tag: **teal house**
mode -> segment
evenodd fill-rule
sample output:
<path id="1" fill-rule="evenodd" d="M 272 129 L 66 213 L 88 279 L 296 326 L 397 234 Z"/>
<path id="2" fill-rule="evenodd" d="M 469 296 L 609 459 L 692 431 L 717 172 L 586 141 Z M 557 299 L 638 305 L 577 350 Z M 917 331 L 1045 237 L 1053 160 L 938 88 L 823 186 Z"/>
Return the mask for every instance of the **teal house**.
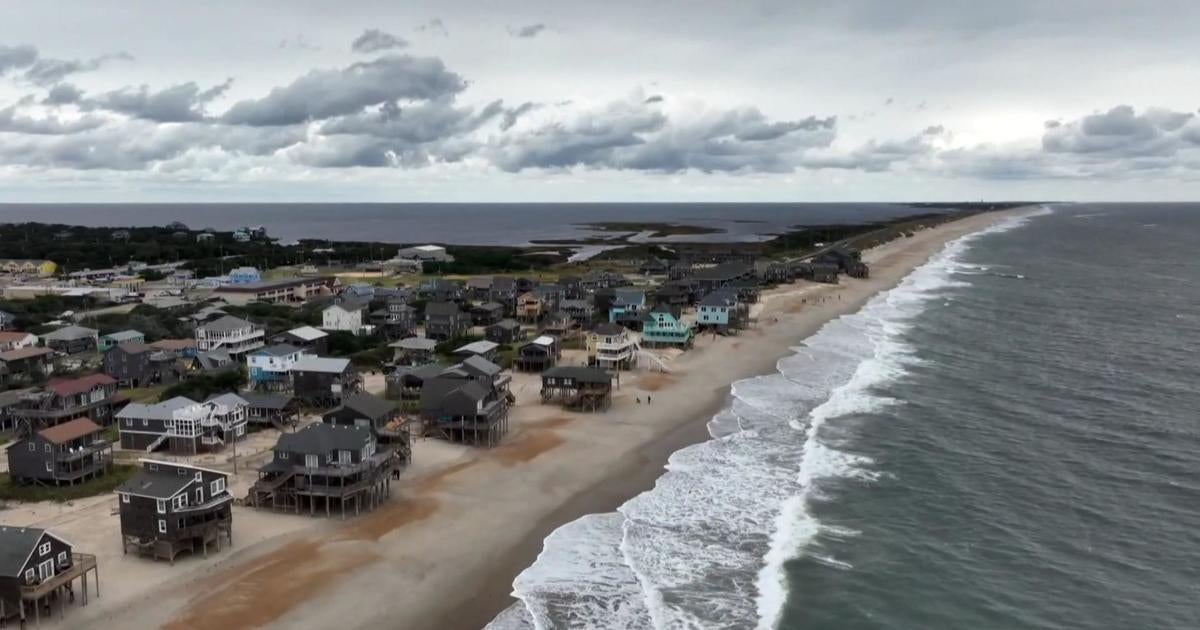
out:
<path id="1" fill-rule="evenodd" d="M 739 303 L 736 292 L 731 291 L 719 290 L 708 294 L 700 301 L 697 307 L 697 324 L 699 328 L 713 330 L 724 333 L 739 328 Z"/>
<path id="2" fill-rule="evenodd" d="M 122 343 L 145 343 L 145 335 L 139 331 L 133 330 L 125 330 L 104 335 L 99 338 L 99 350 L 103 352 Z"/>
<path id="3" fill-rule="evenodd" d="M 644 317 L 642 339 L 643 345 L 656 346 L 674 346 L 682 348 L 691 348 L 693 338 L 691 326 L 682 320 L 680 307 L 660 304 L 649 311 Z"/>

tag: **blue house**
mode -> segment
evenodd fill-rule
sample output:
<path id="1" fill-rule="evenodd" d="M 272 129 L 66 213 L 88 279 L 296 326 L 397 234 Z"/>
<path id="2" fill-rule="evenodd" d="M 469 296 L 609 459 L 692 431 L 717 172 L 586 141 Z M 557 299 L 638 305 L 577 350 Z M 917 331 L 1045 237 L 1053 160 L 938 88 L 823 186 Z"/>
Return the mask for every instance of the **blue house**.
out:
<path id="1" fill-rule="evenodd" d="M 700 302 L 697 307 L 697 326 L 702 329 L 711 329 L 723 333 L 737 329 L 740 325 L 739 316 L 739 303 L 736 292 L 722 289 L 708 294 Z"/>
<path id="2" fill-rule="evenodd" d="M 635 330 L 640 329 L 645 315 L 646 301 L 645 292 L 639 289 L 619 288 L 614 290 L 614 298 L 609 310 L 609 323 L 618 323 Z"/>
<path id="3" fill-rule="evenodd" d="M 670 305 L 660 304 L 649 311 L 644 317 L 642 339 L 643 345 L 656 346 L 673 346 L 683 348 L 691 347 L 693 340 L 692 327 L 682 320 L 680 307 Z"/>
<path id="4" fill-rule="evenodd" d="M 239 267 L 228 274 L 230 284 L 236 285 L 257 283 L 262 281 L 261 273 L 255 267 Z"/>

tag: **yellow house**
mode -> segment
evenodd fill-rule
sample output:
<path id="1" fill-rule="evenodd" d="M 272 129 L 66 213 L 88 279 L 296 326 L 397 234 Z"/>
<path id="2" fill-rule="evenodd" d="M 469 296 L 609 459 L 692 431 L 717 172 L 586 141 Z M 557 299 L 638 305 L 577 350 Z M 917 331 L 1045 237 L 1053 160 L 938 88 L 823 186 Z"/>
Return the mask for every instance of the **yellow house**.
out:
<path id="1" fill-rule="evenodd" d="M 519 319 L 528 322 L 537 322 L 542 317 L 544 308 L 544 303 L 541 297 L 537 294 L 533 292 L 527 292 L 518 296 L 516 312 Z"/>
<path id="2" fill-rule="evenodd" d="M 636 336 L 619 324 L 605 322 L 598 325 L 586 335 L 586 343 L 588 364 L 607 369 L 630 369 L 637 366 L 639 362 L 640 346 Z"/>
<path id="3" fill-rule="evenodd" d="M 7 274 L 47 277 L 53 276 L 57 270 L 57 265 L 54 261 L 46 260 L 16 259 L 0 259 L 0 270 Z"/>

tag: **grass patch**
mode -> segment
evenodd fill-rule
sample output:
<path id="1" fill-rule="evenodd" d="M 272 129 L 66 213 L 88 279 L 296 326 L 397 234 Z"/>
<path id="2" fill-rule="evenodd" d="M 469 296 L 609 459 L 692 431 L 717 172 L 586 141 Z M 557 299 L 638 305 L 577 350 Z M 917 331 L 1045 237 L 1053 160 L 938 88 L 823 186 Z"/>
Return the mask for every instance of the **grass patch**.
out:
<path id="1" fill-rule="evenodd" d="M 108 474 L 81 484 L 58 487 L 46 487 L 34 485 L 22 486 L 14 485 L 8 473 L 0 473 L 0 500 L 28 502 L 49 501 L 62 502 L 111 493 L 116 487 L 136 474 L 140 466 L 115 464 L 110 467 Z"/>
<path id="2" fill-rule="evenodd" d="M 131 402 L 148 404 L 158 402 L 163 392 L 167 389 L 168 385 L 160 385 L 158 386 L 133 388 L 123 391 L 129 398 Z"/>

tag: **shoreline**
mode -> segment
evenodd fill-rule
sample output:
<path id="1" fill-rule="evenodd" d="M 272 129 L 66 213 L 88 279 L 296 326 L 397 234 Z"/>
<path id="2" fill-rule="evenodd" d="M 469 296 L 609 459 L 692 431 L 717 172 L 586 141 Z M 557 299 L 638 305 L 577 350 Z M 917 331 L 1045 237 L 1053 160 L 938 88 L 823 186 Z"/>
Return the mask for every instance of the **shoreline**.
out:
<path id="1" fill-rule="evenodd" d="M 69 627 L 153 627 L 222 630 L 238 627 L 315 628 L 336 627 L 481 628 L 515 600 L 509 595 L 513 578 L 534 561 L 550 531 L 585 514 L 610 511 L 655 484 L 672 452 L 708 439 L 707 421 L 727 403 L 732 382 L 772 371 L 777 361 L 828 321 L 859 308 L 878 293 L 891 288 L 950 241 L 1026 210 L 1019 209 L 963 217 L 885 244 L 864 254 L 873 267 L 873 278 L 836 285 L 794 284 L 763 292 L 758 326 L 733 337 L 702 337 L 691 352 L 666 358 L 671 374 L 624 373 L 612 410 L 598 414 L 577 414 L 537 403 L 537 375 L 515 375 L 513 386 L 521 404 L 514 409 L 511 434 L 503 445 L 488 451 L 466 449 L 429 439 L 416 442 L 414 465 L 393 488 L 393 500 L 373 512 L 346 522 L 238 509 L 234 523 L 235 549 L 203 560 L 187 558 L 168 570 L 114 557 L 107 560 L 107 581 L 121 580 L 125 573 L 143 573 L 143 582 L 72 613 Z M 81 523 L 80 536 L 116 546 Z M 653 405 L 636 403 L 633 398 L 652 395 Z"/>

